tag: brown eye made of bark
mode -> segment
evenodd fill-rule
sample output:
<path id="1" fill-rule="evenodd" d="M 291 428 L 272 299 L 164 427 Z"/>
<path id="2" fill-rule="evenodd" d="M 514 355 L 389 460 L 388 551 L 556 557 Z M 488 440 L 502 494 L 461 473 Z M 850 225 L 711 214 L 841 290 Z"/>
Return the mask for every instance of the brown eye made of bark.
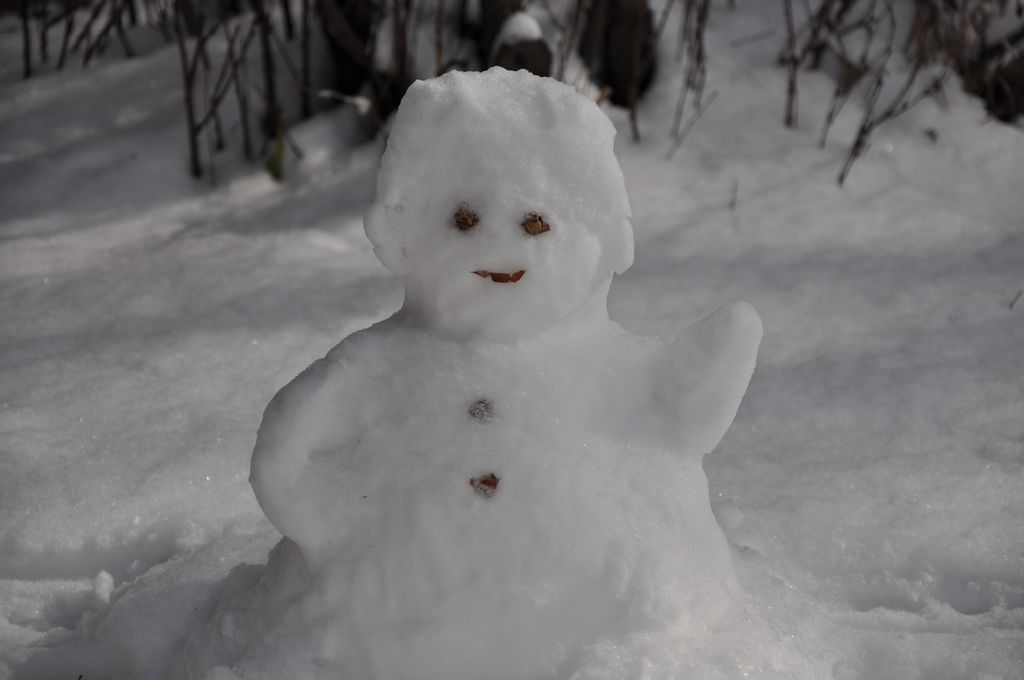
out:
<path id="1" fill-rule="evenodd" d="M 454 226 L 461 231 L 466 231 L 474 227 L 479 221 L 479 215 L 466 205 L 462 205 L 455 213 L 453 217 Z"/>
<path id="2" fill-rule="evenodd" d="M 526 233 L 532 236 L 537 236 L 546 232 L 550 231 L 550 225 L 544 220 L 542 216 L 536 213 L 528 213 L 521 224 Z"/>

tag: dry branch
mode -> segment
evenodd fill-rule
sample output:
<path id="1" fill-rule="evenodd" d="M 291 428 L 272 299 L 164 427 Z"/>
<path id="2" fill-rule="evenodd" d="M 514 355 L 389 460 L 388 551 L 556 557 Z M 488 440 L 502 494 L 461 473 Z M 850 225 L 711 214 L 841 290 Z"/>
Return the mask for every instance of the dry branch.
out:
<path id="1" fill-rule="evenodd" d="M 687 135 L 700 119 L 704 113 L 716 99 L 718 95 L 718 90 L 712 90 L 705 101 L 698 105 L 694 113 L 675 138 L 671 147 L 666 155 L 666 160 L 671 160 L 675 153 L 682 145 Z"/>
<path id="2" fill-rule="evenodd" d="M 687 96 L 692 94 L 694 105 L 698 112 L 702 107 L 703 91 L 706 83 L 707 55 L 705 43 L 705 36 L 710 5 L 710 0 L 685 0 L 683 15 L 681 21 L 680 39 L 685 46 L 685 69 L 673 117 L 672 136 L 675 141 L 680 141 Z"/>
<path id="3" fill-rule="evenodd" d="M 784 121 L 785 127 L 795 128 L 797 123 L 797 70 L 800 59 L 796 45 L 796 30 L 793 13 L 792 0 L 784 0 L 787 35 L 787 47 L 785 61 L 788 73 L 787 82 L 786 108 Z"/>

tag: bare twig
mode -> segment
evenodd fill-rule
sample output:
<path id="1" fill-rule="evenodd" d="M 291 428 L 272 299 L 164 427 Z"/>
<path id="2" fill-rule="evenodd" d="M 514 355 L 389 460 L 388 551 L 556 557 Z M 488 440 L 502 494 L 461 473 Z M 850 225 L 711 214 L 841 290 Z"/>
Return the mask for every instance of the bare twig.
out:
<path id="1" fill-rule="evenodd" d="M 198 131 L 214 119 L 221 103 L 228 93 L 234 77 L 251 41 L 255 35 L 258 21 L 254 21 L 244 37 L 237 52 L 234 47 L 238 31 L 238 27 L 228 35 L 228 41 L 227 54 L 216 79 L 209 101 L 206 113 L 195 125 Z"/>
<path id="2" fill-rule="evenodd" d="M 127 58 L 134 58 L 135 52 L 130 42 L 124 29 L 123 20 L 123 9 L 128 6 L 132 6 L 132 0 L 127 0 L 118 6 L 118 10 L 115 21 L 115 28 L 117 32 L 119 41 L 121 44 Z"/>
<path id="3" fill-rule="evenodd" d="M 577 32 L 584 13 L 584 0 L 572 0 L 566 20 L 562 22 L 566 29 L 560 32 L 560 39 L 559 62 L 555 78 L 564 82 L 568 59 L 575 41 Z"/>
<path id="4" fill-rule="evenodd" d="M 687 76 L 688 86 L 694 93 L 697 107 L 702 108 L 703 89 L 706 83 L 706 71 L 707 67 L 705 39 L 707 20 L 712 0 L 697 0 L 696 19 L 690 43 L 691 54 L 688 63 L 688 72 Z"/>
<path id="5" fill-rule="evenodd" d="M 66 14 L 63 34 L 61 43 L 61 47 L 57 63 L 57 70 L 63 69 L 71 37 L 74 31 L 75 11 L 68 11 Z"/>
<path id="6" fill-rule="evenodd" d="M 272 36 L 273 28 L 265 4 L 266 0 L 249 0 L 256 17 L 260 44 L 261 62 L 263 77 L 263 89 L 265 108 L 262 126 L 265 140 L 274 135 L 280 111 L 276 94 L 275 68 L 272 49 Z"/>
<path id="7" fill-rule="evenodd" d="M 372 66 L 368 57 L 364 51 L 362 43 L 335 3 L 328 0 L 315 0 L 319 11 L 323 19 L 326 31 L 334 41 L 346 54 L 350 58 L 361 67 L 368 68 Z"/>
<path id="8" fill-rule="evenodd" d="M 539 4 L 544 11 L 553 26 L 558 33 L 565 33 L 565 26 L 551 7 L 549 0 L 539 0 Z"/>
<path id="9" fill-rule="evenodd" d="M 729 45 L 735 48 L 758 42 L 774 35 L 776 30 L 772 28 L 767 28 L 753 33 L 730 40 Z"/>
<path id="10" fill-rule="evenodd" d="M 219 124 L 219 117 L 215 116 L 213 129 L 206 129 L 206 135 L 207 163 L 208 175 L 211 186 L 215 185 L 217 180 L 215 161 L 216 152 L 223 148 L 223 143 L 222 132 Z M 203 68 L 203 97 L 208 110 L 210 110 L 209 75 L 210 75 L 208 66 Z"/>
<path id="11" fill-rule="evenodd" d="M 792 0 L 784 0 L 787 35 L 787 45 L 785 62 L 788 72 L 786 106 L 784 121 L 785 126 L 791 128 L 797 127 L 797 99 L 798 95 L 797 86 L 797 70 L 799 63 L 796 44 L 796 32 L 792 4 Z"/>
<path id="12" fill-rule="evenodd" d="M 666 160 L 671 160 L 675 153 L 682 145 L 687 135 L 700 119 L 703 114 L 710 106 L 714 102 L 718 95 L 718 89 L 711 91 L 705 101 L 697 107 L 694 113 L 681 130 L 679 135 L 675 139 L 670 149 L 666 155 Z"/>
<path id="13" fill-rule="evenodd" d="M 21 0 L 19 6 L 19 13 L 21 22 L 23 47 L 23 78 L 26 79 L 30 78 L 32 74 L 32 57 L 30 17 L 29 0 Z"/>
<path id="14" fill-rule="evenodd" d="M 195 112 L 193 95 L 195 70 L 194 66 L 195 62 L 188 56 L 185 40 L 185 33 L 181 25 L 183 18 L 175 11 L 173 19 L 173 27 L 183 78 L 183 97 L 185 110 L 189 151 L 189 163 L 192 176 L 198 178 L 202 173 L 196 136 Z M 184 0 L 175 0 L 179 3 Z"/>
<path id="15" fill-rule="evenodd" d="M 77 51 L 80 47 L 91 35 L 92 26 L 106 5 L 108 0 L 101 0 L 93 6 L 92 10 L 88 16 L 84 25 L 72 44 L 72 51 Z"/>
<path id="16" fill-rule="evenodd" d="M 633 31 L 629 41 L 632 52 L 630 61 L 631 71 L 629 78 L 628 93 L 629 118 L 633 141 L 637 143 L 640 139 L 638 120 L 637 103 L 639 88 L 639 82 L 642 74 L 641 63 L 644 59 L 644 29 L 646 22 L 641 17 L 645 17 L 646 3 L 643 3 L 643 9 L 639 11 L 633 22 Z M 667 7 L 671 7 L 673 3 L 669 0 Z"/>
<path id="17" fill-rule="evenodd" d="M 109 0 L 108 7 L 108 17 L 96 37 L 89 42 L 83 55 L 83 66 L 88 64 L 92 57 L 103 51 L 111 30 L 116 30 L 127 57 L 134 57 L 134 52 L 124 33 L 121 15 L 123 3 L 118 0 Z"/>
<path id="18" fill-rule="evenodd" d="M 285 140 L 299 161 L 304 158 L 304 152 L 291 135 L 287 128 L 284 128 L 282 133 Z"/>
<path id="19" fill-rule="evenodd" d="M 303 79 L 299 67 L 295 64 L 287 47 L 278 34 L 271 26 L 271 36 L 273 43 L 277 49 L 279 55 L 294 81 L 301 85 Z"/>
<path id="20" fill-rule="evenodd" d="M 38 29 L 39 54 L 41 63 L 48 63 L 48 31 L 51 25 L 49 18 L 49 4 L 44 4 L 37 9 Z"/>
<path id="21" fill-rule="evenodd" d="M 874 108 L 878 96 L 875 92 L 870 100 L 870 104 L 866 111 L 862 129 L 867 128 L 867 135 L 877 126 L 900 115 L 928 97 L 938 94 L 943 86 L 944 76 L 934 77 L 930 83 L 915 94 L 913 90 L 924 64 L 920 56 L 909 72 L 895 95 L 886 107 L 876 114 Z M 884 78 L 884 62 L 888 60 L 892 39 L 890 38 L 876 82 L 879 89 Z M 895 17 L 892 9 L 891 0 L 887 0 L 889 22 L 893 35 L 895 32 Z M 864 151 L 863 145 L 855 154 L 851 148 L 851 155 L 854 159 Z M 840 176 L 840 185 L 845 178 L 845 173 Z M 848 166 L 843 169 L 848 171 Z"/>
<path id="22" fill-rule="evenodd" d="M 255 32 L 255 22 L 251 22 L 241 47 L 236 56 L 234 48 L 234 41 L 230 37 L 226 24 L 223 29 L 227 43 L 226 60 L 231 63 L 230 75 L 239 111 L 239 117 L 243 141 L 243 152 L 246 160 L 252 161 L 254 157 L 249 120 L 248 101 L 248 96 L 243 77 L 244 59 L 247 47 Z"/>
<path id="23" fill-rule="evenodd" d="M 406 82 L 409 67 L 408 54 L 407 12 L 403 5 L 403 0 L 392 0 L 392 52 L 393 66 L 396 79 L 400 82 Z"/>
<path id="24" fill-rule="evenodd" d="M 710 9 L 710 0 L 685 0 L 680 39 L 686 46 L 685 54 L 686 65 L 673 117 L 672 135 L 675 140 L 680 137 L 687 96 L 691 93 L 695 108 L 700 109 L 702 105 L 703 90 L 706 83 L 706 57 L 705 36 L 708 16 Z"/>
<path id="25" fill-rule="evenodd" d="M 288 40 L 292 40 L 294 37 L 295 29 L 290 0 L 280 0 L 280 6 L 285 28 L 285 35 Z"/>
<path id="26" fill-rule="evenodd" d="M 839 186 L 843 185 L 854 162 L 864 153 L 867 148 L 871 132 L 879 121 L 876 115 L 875 110 L 884 85 L 888 62 L 893 50 L 893 43 L 895 36 L 895 16 L 891 0 L 885 0 L 884 4 L 887 22 L 890 29 L 887 35 L 887 39 L 873 77 L 868 93 L 863 117 L 842 169 L 837 179 Z M 905 82 L 896 101 L 905 94 L 905 89 L 913 86 L 913 80 L 920 65 L 918 64 Z"/>
<path id="27" fill-rule="evenodd" d="M 444 68 L 444 16 L 445 4 L 444 0 L 437 0 L 434 31 L 435 59 L 435 75 L 442 75 Z"/>
<path id="28" fill-rule="evenodd" d="M 971 0 L 965 5 L 976 9 L 962 11 L 937 0 L 914 0 L 915 12 L 912 39 L 916 49 L 913 64 L 884 106 L 881 101 L 889 73 L 897 33 L 894 0 L 823 0 L 812 10 L 810 0 L 802 1 L 806 21 L 798 29 L 792 0 L 784 0 L 788 38 L 778 61 L 788 69 L 785 125 L 796 126 L 798 116 L 797 72 L 805 62 L 810 69 L 818 68 L 825 56 L 831 56 L 838 65 L 838 74 L 819 138 L 819 145 L 824 146 L 836 117 L 858 84 L 866 80 L 864 110 L 856 134 L 837 179 L 840 184 L 844 184 L 852 166 L 866 151 L 872 134 L 879 125 L 903 113 L 927 97 L 941 93 L 944 76 L 937 77 L 922 88 L 918 82 L 925 67 L 938 53 L 934 46 L 936 25 L 952 14 L 962 19 L 989 0 Z M 974 26 L 983 25 L 983 20 L 975 15 L 968 24 Z M 853 54 L 852 44 L 859 44 L 858 54 Z"/>
<path id="29" fill-rule="evenodd" d="M 301 114 L 304 119 L 308 119 L 312 114 L 312 102 L 310 92 L 312 85 L 310 17 L 312 0 L 301 0 L 301 35 L 300 42 L 302 69 L 302 90 L 300 94 L 300 100 Z"/>

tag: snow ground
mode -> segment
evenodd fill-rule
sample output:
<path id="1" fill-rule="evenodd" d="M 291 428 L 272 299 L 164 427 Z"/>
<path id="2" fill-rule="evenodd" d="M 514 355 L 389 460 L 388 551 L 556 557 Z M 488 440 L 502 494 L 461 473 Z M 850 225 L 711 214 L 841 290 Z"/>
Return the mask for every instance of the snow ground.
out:
<path id="1" fill-rule="evenodd" d="M 677 80 L 666 66 L 640 111 L 641 143 L 631 142 L 624 112 L 612 111 L 634 214 L 636 265 L 612 285 L 611 315 L 634 331 L 668 337 L 726 301 L 746 298 L 765 320 L 765 337 L 753 382 L 732 429 L 706 463 L 714 508 L 752 590 L 781 580 L 819 626 L 813 643 L 830 646 L 836 678 L 939 680 L 1024 677 L 1024 297 L 1024 202 L 1018 173 L 1024 154 L 1022 130 L 986 122 L 981 105 L 949 86 L 946 110 L 928 101 L 880 129 L 843 190 L 833 183 L 856 123 L 857 102 L 851 101 L 823 151 L 815 145 L 830 90 L 826 75 L 803 78 L 799 130 L 782 128 L 784 73 L 770 65 L 780 36 L 733 47 L 729 41 L 761 31 L 772 10 L 752 0 L 711 16 L 709 87 L 719 94 L 670 162 L 665 158 Z M 234 139 L 215 190 L 186 176 L 175 52 L 167 47 L 132 61 L 116 60 L 22 82 L 5 75 L 0 98 L 0 660 L 0 678 L 160 678 L 193 614 L 234 567 L 239 578 L 253 572 L 279 537 L 256 507 L 246 475 L 261 410 L 277 389 L 345 335 L 389 314 L 401 301 L 400 283 L 374 259 L 360 219 L 372 196 L 380 144 L 352 146 L 353 114 L 343 110 L 303 124 L 295 134 L 308 155 L 281 184 L 229 160 L 240 153 Z M 8 63 L 17 53 L 16 33 L 1 33 L 0 52 Z"/>

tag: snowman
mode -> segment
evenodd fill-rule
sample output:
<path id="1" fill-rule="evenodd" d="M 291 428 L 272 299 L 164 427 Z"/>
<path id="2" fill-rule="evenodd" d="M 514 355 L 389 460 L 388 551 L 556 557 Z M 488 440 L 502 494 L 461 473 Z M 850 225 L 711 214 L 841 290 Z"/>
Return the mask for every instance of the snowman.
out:
<path id="1" fill-rule="evenodd" d="M 631 334 L 608 318 L 606 299 L 613 275 L 628 269 L 634 256 L 629 203 L 613 149 L 614 127 L 596 104 L 556 80 L 495 68 L 483 73 L 453 73 L 412 84 L 397 113 L 380 169 L 376 199 L 366 217 L 366 231 L 382 264 L 405 280 L 405 303 L 393 317 L 348 337 L 279 392 L 266 410 L 252 460 L 251 481 L 261 508 L 285 537 L 267 569 L 302 571 L 293 597 L 280 613 L 290 632 L 275 639 L 300 640 L 318 676 L 370 680 L 430 680 L 669 677 L 680 671 L 679 657 L 708 634 L 734 595 L 734 576 L 728 545 L 712 514 L 701 459 L 717 444 L 734 417 L 753 370 L 762 328 L 756 312 L 744 302 L 727 306 L 689 329 L 670 345 Z"/>

